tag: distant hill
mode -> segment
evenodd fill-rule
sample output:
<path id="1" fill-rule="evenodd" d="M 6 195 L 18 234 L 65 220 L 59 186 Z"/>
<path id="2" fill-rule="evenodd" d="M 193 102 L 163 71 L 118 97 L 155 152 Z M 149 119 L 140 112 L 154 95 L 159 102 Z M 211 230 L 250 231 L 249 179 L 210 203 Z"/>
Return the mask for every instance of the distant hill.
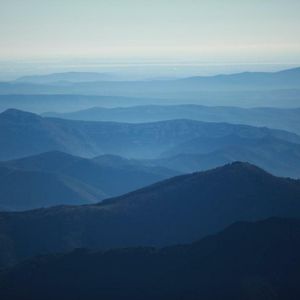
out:
<path id="1" fill-rule="evenodd" d="M 143 105 L 145 106 L 121 107 L 113 108 L 95 107 L 68 113 L 45 113 L 43 116 L 76 120 L 97 121 L 112 121 L 119 122 L 142 123 L 178 119 L 189 119 L 207 122 L 226 122 L 236 124 L 244 124 L 254 126 L 264 126 L 272 128 L 281 129 L 300 134 L 300 108 L 290 109 L 268 108 L 254 108 L 248 109 L 236 107 L 212 107 L 196 105 Z"/>
<path id="2" fill-rule="evenodd" d="M 219 75 L 206 77 L 202 76 L 196 76 L 180 80 L 190 83 L 195 82 L 208 86 L 213 85 L 226 87 L 235 86 L 248 86 L 265 87 L 273 85 L 276 89 L 284 86 L 289 87 L 295 86 L 299 83 L 300 73 L 300 67 L 296 68 L 290 69 L 274 72 L 245 72 L 233 74 Z"/>
<path id="3" fill-rule="evenodd" d="M 0 159 L 4 160 L 17 158 L 49 151 L 57 150 L 80 156 L 90 157 L 105 154 L 110 154 L 133 158 L 156 158 L 182 144 L 198 138 L 221 138 L 226 139 L 227 136 L 235 135 L 245 138 L 259 139 L 268 136 L 274 137 L 288 142 L 300 144 L 300 136 L 284 131 L 240 125 L 235 125 L 224 123 L 208 123 L 190 120 L 172 120 L 152 123 L 138 124 L 107 122 L 94 122 L 67 120 L 41 117 L 31 113 L 11 109 L 0 114 Z"/>
<path id="4" fill-rule="evenodd" d="M 183 173 L 189 173 L 201 170 L 205 170 L 229 163 L 235 161 L 246 161 L 252 163 L 261 167 L 275 175 L 291 177 L 296 178 L 300 178 L 300 145 L 288 142 L 272 137 L 264 137 L 260 139 L 256 139 L 242 138 L 236 135 L 232 135 L 225 138 L 198 138 L 187 142 L 175 147 L 171 150 L 164 154 L 164 158 L 153 160 L 148 160 L 144 161 L 144 165 L 155 166 L 168 167 Z"/>
<path id="5" fill-rule="evenodd" d="M 156 103 L 161 103 L 162 99 L 155 99 L 149 98 L 144 101 L 144 99 L 139 97 L 105 96 L 81 95 L 59 94 L 52 95 L 50 94 L 33 94 L 33 93 L 25 95 L 13 93 L 13 94 L 0 95 L 0 113 L 10 108 L 37 113 L 43 113 L 49 111 L 63 112 L 73 110 L 71 111 L 84 109 L 89 107 L 100 106 L 110 107 L 123 106 L 138 105 L 145 102 Z"/>
<path id="6" fill-rule="evenodd" d="M 105 249 L 119 247 L 142 246 L 162 246 L 190 242 L 216 232 L 237 221 L 251 221 L 263 219 L 273 216 L 284 217 L 300 217 L 300 181 L 275 177 L 252 165 L 245 163 L 234 163 L 210 171 L 172 178 L 153 185 L 119 197 L 107 200 L 97 205 L 73 206 L 66 206 L 15 213 L 4 212 L 0 213 L 0 265 L 6 265 L 39 254 L 54 253 L 68 251 L 77 248 Z"/>
<path id="7" fill-rule="evenodd" d="M 0 162 L 0 210 L 23 210 L 67 204 L 71 205 L 94 203 L 110 197 L 120 195 L 159 181 L 177 174 L 175 171 L 171 171 L 165 168 L 143 166 L 136 163 L 134 165 L 128 160 L 122 158 L 122 163 L 113 164 L 106 160 L 90 160 L 55 151 L 11 161 L 4 162 Z"/>
<path id="8" fill-rule="evenodd" d="M 103 199 L 109 196 L 100 190 L 69 177 L 44 172 L 7 169 L 7 174 L 0 177 L 0 210 L 24 210 L 66 204 L 85 204 L 98 202 Z M 0 172 L 3 172 L 3 167 L 0 167 Z"/>
<path id="9" fill-rule="evenodd" d="M 101 91 L 101 89 L 111 87 L 126 92 L 129 87 L 143 88 L 152 92 L 162 89 L 168 90 L 173 85 L 175 90 L 181 90 L 187 88 L 192 88 L 197 90 L 214 89 L 226 90 L 231 89 L 238 89 L 269 88 L 271 87 L 276 89 L 293 88 L 298 88 L 300 81 L 300 66 L 299 68 L 289 69 L 277 72 L 248 72 L 225 75 L 205 76 L 196 76 L 188 78 L 167 80 L 142 81 L 122 82 L 109 82 L 105 85 L 105 79 L 103 80 L 107 74 L 99 73 L 88 73 L 80 72 L 60 73 L 37 76 L 27 76 L 19 79 L 20 82 L 37 83 L 52 83 L 56 81 L 67 81 L 76 83 L 72 88 L 85 88 L 88 90 L 92 88 L 96 91 Z"/>
<path id="10" fill-rule="evenodd" d="M 199 83 L 230 84 L 234 83 L 241 84 L 268 84 L 277 81 L 280 83 L 287 81 L 293 83 L 299 83 L 300 67 L 274 72 L 246 72 L 231 74 L 225 74 L 209 76 L 196 76 L 178 79 L 162 80 L 165 81 L 198 81 Z M 68 83 L 110 81 L 112 81 L 119 77 L 115 74 L 106 72 L 98 73 L 100 72 L 78 72 L 66 72 L 47 74 L 23 76 L 14 81 L 18 83 L 26 83 L 49 84 L 63 82 Z"/>
<path id="11" fill-rule="evenodd" d="M 118 96 L 136 98 L 142 98 L 140 104 L 158 104 L 163 102 L 146 101 L 150 98 L 168 100 L 163 104 L 181 104 L 188 103 L 208 105 L 223 105 L 248 107 L 261 106 L 294 107 L 299 107 L 299 87 L 300 81 L 299 68 L 273 73 L 253 73 L 249 72 L 229 75 L 222 75 L 206 77 L 196 77 L 173 80 L 131 81 L 96 81 L 76 82 L 65 84 L 40 84 L 28 82 L 0 82 L 0 95 L 17 94 L 29 95 L 38 94 L 42 95 L 49 94 L 58 94 L 112 96 Z"/>
<path id="12" fill-rule="evenodd" d="M 86 82 L 92 82 L 99 81 L 114 80 L 114 75 L 109 73 L 86 72 L 65 72 L 63 73 L 57 73 L 42 75 L 25 76 L 17 79 L 15 82 L 19 83 L 26 83 L 47 84 L 67 83 Z"/>
<path id="13" fill-rule="evenodd" d="M 133 124 L 125 123 L 80 121 L 41 117 L 37 115 L 16 110 L 8 110 L 0 115 L 0 132 L 2 136 L 0 143 L 0 159 L 4 160 L 17 158 L 52 151 L 63 151 L 77 156 L 90 157 L 112 154 L 110 161 L 115 159 L 121 164 L 120 157 L 131 158 L 125 162 L 133 164 L 134 160 L 139 167 L 166 168 L 174 170 L 173 175 L 177 173 L 187 173 L 207 169 L 237 160 L 251 162 L 279 176 L 300 177 L 300 137 L 293 133 L 261 127 L 223 123 L 202 122 L 191 120 L 171 120 L 151 123 Z"/>
<path id="14" fill-rule="evenodd" d="M 216 235 L 210 236 L 192 244 L 159 249 L 147 248 L 135 248 L 112 250 L 106 252 L 82 250 L 77 250 L 68 254 L 60 254 L 39 257 L 25 262 L 5 271 L 0 274 L 0 299 L 43 299 L 47 300 L 60 299 L 105 299 L 109 300 L 126 299 L 136 300 L 141 299 L 159 299 L 163 300 L 184 299 L 188 300 L 201 299 L 217 300 L 222 299 L 234 300 L 247 299 L 262 299 L 295 300 L 300 298 L 300 288 L 298 282 L 300 275 L 300 220 L 272 218 L 267 220 L 254 223 L 240 222 L 234 224 Z"/>

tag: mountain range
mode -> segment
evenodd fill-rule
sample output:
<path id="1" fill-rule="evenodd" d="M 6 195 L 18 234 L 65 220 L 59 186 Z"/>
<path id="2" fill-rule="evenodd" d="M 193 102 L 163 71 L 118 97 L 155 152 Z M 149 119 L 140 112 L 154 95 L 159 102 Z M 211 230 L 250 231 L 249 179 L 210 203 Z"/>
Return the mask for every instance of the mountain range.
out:
<path id="1" fill-rule="evenodd" d="M 254 126 L 264 126 L 272 128 L 285 130 L 299 134 L 300 132 L 300 108 L 293 109 L 267 108 L 254 108 L 226 107 L 213 107 L 197 105 L 145 105 L 143 106 L 119 107 L 110 108 L 102 107 L 93 107 L 88 109 L 65 113 L 56 113 L 52 112 L 41 114 L 44 116 L 75 120 L 96 121 L 112 121 L 117 122 L 140 123 L 153 122 L 178 119 L 188 119 L 206 122 L 223 122 L 235 124 L 244 124 Z"/>
<path id="2" fill-rule="evenodd" d="M 49 111 L 63 112 L 73 110 L 80 110 L 96 106 L 112 107 L 138 105 L 148 101 L 152 103 L 163 103 L 163 100 L 159 99 L 145 99 L 138 97 L 107 96 L 87 95 L 54 94 L 56 95 L 46 94 L 34 94 L 33 91 L 29 94 L 19 94 L 15 92 L 10 94 L 0 95 L 0 112 L 4 112 L 7 108 L 11 108 L 36 113 L 43 113 Z"/>
<path id="3" fill-rule="evenodd" d="M 300 135 L 300 68 L 271 73 L 253 72 L 205 77 L 201 76 L 177 79 L 136 80 L 109 73 L 73 72 L 23 77 L 11 82 L 0 82 L 0 299 L 8 300 L 63 299 L 97 299 L 116 300 L 120 299 L 253 300 L 295 300 L 300 298 Z"/>
<path id="4" fill-rule="evenodd" d="M 261 167 L 275 175 L 291 177 L 296 178 L 300 178 L 300 148 L 298 144 L 291 143 L 272 137 L 266 137 L 259 139 L 250 139 L 244 138 L 234 135 L 230 135 L 225 138 L 200 138 L 192 140 L 175 147 L 166 153 L 164 153 L 164 157 L 159 159 L 143 160 L 144 165 L 151 166 L 158 166 L 172 169 L 182 173 L 189 173 L 201 170 L 205 170 L 236 161 L 246 161 Z"/>
<path id="5" fill-rule="evenodd" d="M 187 88 L 190 90 L 202 90 L 217 89 L 221 90 L 244 89 L 250 90 L 254 88 L 264 89 L 272 87 L 272 89 L 279 89 L 298 88 L 300 81 L 300 67 L 276 72 L 246 72 L 226 75 L 204 76 L 196 76 L 187 78 L 167 80 L 138 81 L 108 82 L 103 81 L 103 74 L 99 73 L 65 73 L 26 77 L 10 83 L 12 84 L 20 82 L 26 82 L 30 84 L 41 83 L 51 83 L 51 86 L 55 88 L 54 81 L 64 81 L 69 83 L 67 88 L 75 90 L 80 90 L 80 88 L 92 89 L 96 92 L 102 89 L 114 88 L 118 91 L 122 91 L 123 96 L 129 87 L 135 87 L 139 89 L 143 88 L 146 91 L 153 92 L 165 89 L 167 90 L 171 88 L 176 91 L 181 91 Z M 41 86 L 42 90 L 45 87 Z"/>
<path id="6" fill-rule="evenodd" d="M 295 300 L 300 298 L 300 290 L 298 282 L 300 275 L 300 219 L 288 219 L 273 218 L 253 223 L 245 222 L 235 223 L 219 233 L 190 244 L 159 249 L 151 248 L 138 248 L 120 249 L 105 251 L 92 251 L 79 249 L 67 254 L 59 254 L 38 257 L 19 264 L 10 269 L 0 272 L 0 299 L 23 300 L 52 299 L 105 299 L 109 300 L 126 299 L 159 299 L 163 300 L 174 299 L 187 299 L 233 300 L 248 299 Z"/>
<path id="7" fill-rule="evenodd" d="M 300 137 L 296 134 L 285 131 L 253 126 L 223 123 L 202 122 L 191 120 L 171 120 L 158 122 L 134 124 L 126 123 L 81 121 L 42 117 L 38 115 L 17 110 L 10 109 L 0 114 L 0 131 L 1 135 L 0 146 L 0 160 L 15 159 L 51 151 L 62 151 L 73 155 L 92 158 L 96 156 L 109 154 L 128 158 L 141 168 L 166 168 L 173 170 L 173 174 L 194 172 L 222 165 L 226 163 L 238 160 L 251 162 L 277 175 L 299 178 Z M 103 191 L 101 185 L 102 194 L 107 194 Z"/>
<path id="8" fill-rule="evenodd" d="M 30 82 L 0 82 L 0 95 L 14 94 L 31 95 L 38 94 L 56 95 L 60 94 L 69 95 L 87 95 L 110 96 L 117 96 L 146 99 L 140 105 L 145 104 L 159 104 L 148 99 L 164 99 L 170 104 L 189 103 L 207 105 L 224 105 L 249 107 L 262 106 L 299 107 L 299 98 L 300 68 L 296 68 L 273 73 L 254 73 L 248 72 L 229 75 L 221 75 L 206 77 L 196 77 L 173 80 L 131 81 L 122 81 L 66 82 L 63 84 L 39 84 Z M 39 79 L 35 78 L 34 82 Z"/>
<path id="9" fill-rule="evenodd" d="M 69 83 L 88 82 L 105 81 L 110 80 L 114 80 L 114 75 L 110 73 L 85 72 L 65 72 L 63 73 L 57 73 L 42 75 L 38 75 L 26 76 L 18 78 L 15 82 L 20 83 L 25 83 L 46 84 L 65 84 Z"/>
<path id="10" fill-rule="evenodd" d="M 71 205 L 95 203 L 107 198 L 123 194 L 137 189 L 177 174 L 177 172 L 161 167 L 143 166 L 123 158 L 108 156 L 98 157 L 94 159 L 86 159 L 73 156 L 62 152 L 54 151 L 11 161 L 0 162 L 0 208 L 3 210 L 23 210 L 67 204 Z"/>
<path id="11" fill-rule="evenodd" d="M 0 114 L 1 143 L 0 152 L 0 160 L 12 159 L 54 150 L 58 150 L 81 156 L 95 156 L 103 154 L 112 154 L 134 158 L 156 158 L 177 145 L 199 138 L 224 138 L 228 135 L 234 134 L 242 137 L 255 139 L 270 136 L 294 143 L 300 143 L 300 136 L 285 131 L 269 129 L 264 127 L 254 127 L 243 125 L 234 125 L 226 123 L 209 123 L 190 120 L 174 120 L 150 123 L 136 124 L 109 122 L 95 122 L 79 121 L 40 117 L 38 115 L 13 109 L 9 109 Z"/>
<path id="12" fill-rule="evenodd" d="M 274 82 L 282 84 L 287 81 L 291 85 L 299 83 L 300 68 L 295 68 L 274 72 L 246 72 L 231 74 L 224 74 L 209 76 L 196 76 L 178 79 L 170 79 L 169 81 L 181 81 L 190 82 L 195 81 L 201 84 L 214 84 L 212 85 L 221 84 L 240 84 L 249 85 L 254 84 L 266 86 L 266 85 L 275 83 Z M 24 76 L 16 79 L 15 82 L 22 82 L 42 84 L 51 84 L 59 82 L 73 83 L 84 82 L 97 82 L 113 80 L 113 73 L 85 72 L 63 72 L 61 73 L 57 73 L 38 75 Z M 169 80 L 162 80 L 167 81 Z"/>
<path id="13" fill-rule="evenodd" d="M 268 218 L 273 216 L 295 218 L 300 217 L 300 181 L 296 180 L 275 177 L 256 167 L 247 163 L 235 163 L 208 171 L 175 177 L 122 196 L 106 200 L 99 204 L 79 206 L 62 206 L 23 212 L 0 212 L 0 265 L 6 266 L 36 255 L 70 251 L 75 248 L 106 249 L 120 247 L 145 246 L 164 246 L 181 243 L 189 243 L 210 234 L 216 233 L 232 223 L 238 221 L 253 221 Z"/>

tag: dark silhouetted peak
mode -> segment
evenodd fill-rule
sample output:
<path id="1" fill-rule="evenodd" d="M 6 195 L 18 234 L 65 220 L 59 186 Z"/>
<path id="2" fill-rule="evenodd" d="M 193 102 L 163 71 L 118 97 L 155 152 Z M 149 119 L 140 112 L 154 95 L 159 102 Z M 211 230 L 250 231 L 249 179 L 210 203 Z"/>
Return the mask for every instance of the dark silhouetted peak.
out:
<path id="1" fill-rule="evenodd" d="M 216 181 L 217 180 L 223 177 L 222 181 L 225 182 L 229 177 L 234 178 L 237 180 L 245 178 L 250 178 L 251 175 L 260 177 L 264 177 L 266 176 L 272 178 L 277 178 L 270 174 L 261 168 L 257 167 L 257 166 L 247 162 L 236 161 L 207 171 L 197 172 L 190 175 L 183 175 L 178 177 L 178 178 L 186 176 L 186 177 L 191 176 L 191 178 L 204 178 L 206 177 L 211 179 L 215 176 Z"/>
<path id="2" fill-rule="evenodd" d="M 237 161 L 234 162 L 230 163 L 223 166 L 215 169 L 217 171 L 224 172 L 228 172 L 234 171 L 248 173 L 254 173 L 264 175 L 268 175 L 273 176 L 261 168 L 257 167 L 257 166 L 247 162 Z"/>

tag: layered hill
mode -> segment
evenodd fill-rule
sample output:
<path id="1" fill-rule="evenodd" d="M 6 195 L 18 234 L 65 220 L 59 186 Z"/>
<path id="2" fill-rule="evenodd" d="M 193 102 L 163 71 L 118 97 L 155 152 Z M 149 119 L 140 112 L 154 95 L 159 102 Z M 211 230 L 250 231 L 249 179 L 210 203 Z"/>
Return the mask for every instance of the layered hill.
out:
<path id="1" fill-rule="evenodd" d="M 213 107 L 197 105 L 145 105 L 143 106 L 121 107 L 108 108 L 104 107 L 93 107 L 88 109 L 65 113 L 45 113 L 43 116 L 62 118 L 67 119 L 93 121 L 110 121 L 121 122 L 138 123 L 153 122 L 176 119 L 189 119 L 207 122 L 226 122 L 236 124 L 244 124 L 254 126 L 265 126 L 273 128 L 286 130 L 300 134 L 300 109 L 296 108 L 292 109 L 268 108 L 252 108 L 228 107 Z"/>
<path id="2" fill-rule="evenodd" d="M 183 173 L 189 173 L 201 170 L 206 170 L 235 161 L 246 161 L 261 167 L 275 175 L 291 177 L 296 178 L 300 178 L 300 145 L 281 140 L 273 137 L 264 137 L 260 139 L 256 139 L 242 138 L 236 135 L 229 135 L 224 138 L 198 138 L 176 146 L 165 154 L 163 158 L 152 160 L 146 160 L 142 162 L 146 165 L 152 166 L 152 165 L 171 168 Z"/>
<path id="3" fill-rule="evenodd" d="M 237 221 L 249 221 L 258 220 L 274 216 L 285 217 L 300 217 L 300 183 L 296 180 L 275 177 L 252 165 L 245 163 L 235 163 L 209 171 L 180 176 L 170 179 L 120 197 L 107 200 L 97 205 L 73 206 L 67 206 L 16 213 L 0 213 L 0 251 L 1 265 L 13 263 L 21 259 L 39 254 L 68 251 L 80 247 L 98 249 L 135 246 L 162 246 L 192 241 L 216 232 Z"/>
<path id="4" fill-rule="evenodd" d="M 142 98 L 134 97 L 111 96 L 83 95 L 57 94 L 34 94 L 33 90 L 30 94 L 9 93 L 4 95 L 0 95 L 0 112 L 4 111 L 8 108 L 12 108 L 37 113 L 43 113 L 49 111 L 64 112 L 69 111 L 71 107 L 74 110 L 82 110 L 91 107 L 100 106 L 111 107 L 122 106 L 141 105 L 139 104 L 148 102 L 160 104 L 161 99 L 146 99 L 145 102 Z"/>
<path id="5" fill-rule="evenodd" d="M 190 103 L 208 105 L 227 105 L 248 107 L 261 106 L 299 107 L 299 98 L 300 68 L 297 68 L 273 73 L 248 72 L 228 75 L 221 75 L 206 77 L 200 76 L 175 80 L 129 81 L 100 81 L 97 78 L 95 82 L 88 81 L 84 82 L 69 82 L 62 84 L 45 83 L 45 77 L 35 78 L 30 82 L 0 82 L 0 94 L 3 95 L 63 95 L 83 95 L 116 96 L 129 97 L 133 100 L 129 105 L 137 104 L 134 98 L 141 99 L 140 104 L 161 104 L 161 101 L 148 101 L 148 99 L 164 99 L 164 104 L 179 104 Z M 35 83 L 39 81 L 44 81 L 45 84 Z"/>
<path id="6" fill-rule="evenodd" d="M 153 248 L 135 248 L 112 250 L 105 252 L 82 250 L 78 250 L 68 254 L 60 254 L 40 257 L 25 262 L 0 273 L 0 298 L 5 299 L 41 299 L 50 300 L 63 298 L 67 299 L 105 299 L 109 300 L 126 299 L 159 299 L 163 300 L 174 299 L 209 299 L 213 300 L 222 299 L 234 300 L 247 299 L 262 299 L 295 300 L 300 298 L 300 291 L 298 280 L 300 273 L 300 220 L 272 218 L 267 220 L 254 223 L 240 222 L 215 235 L 208 237 L 189 245 L 175 246 L 158 250 Z"/>
<path id="7" fill-rule="evenodd" d="M 290 142 L 300 144 L 300 136 L 285 131 L 269 129 L 264 127 L 253 127 L 245 125 L 235 125 L 224 123 L 208 123 L 190 120 L 173 120 L 153 123 L 137 124 L 106 122 L 96 122 L 78 121 L 49 118 L 44 118 L 34 114 L 11 109 L 0 114 L 0 128 L 1 132 L 0 155 L 1 160 L 17 158 L 49 151 L 57 150 L 80 156 L 90 157 L 105 154 L 111 154 L 134 158 L 156 158 L 177 146 L 198 138 L 219 138 L 226 139 L 227 136 L 236 135 L 242 138 L 258 139 L 268 136 L 275 137 Z"/>
<path id="8" fill-rule="evenodd" d="M 177 173 L 187 173 L 211 168 L 235 161 L 247 161 L 257 165 L 279 176 L 300 177 L 300 137 L 293 133 L 261 127 L 255 127 L 244 125 L 234 125 L 226 123 L 220 123 L 202 122 L 190 120 L 172 120 L 159 122 L 138 124 L 107 122 L 97 122 L 66 120 L 53 118 L 41 117 L 37 115 L 16 110 L 8 110 L 0 115 L 1 135 L 0 146 L 0 159 L 4 160 L 17 158 L 55 150 L 66 152 L 78 156 L 90 157 L 110 154 L 110 161 L 117 160 L 122 164 L 116 156 L 120 156 L 150 161 L 142 161 L 138 163 L 139 167 L 153 168 L 149 173 L 156 172 L 154 168 L 166 168 L 174 170 L 173 175 Z M 96 178 L 91 176 L 91 180 L 99 180 Z M 125 193 L 131 189 L 124 189 Z M 132 166 L 133 159 L 129 162 Z"/>
<path id="9" fill-rule="evenodd" d="M 198 76 L 174 80 L 130 81 L 113 81 L 109 82 L 101 80 L 101 75 L 89 75 L 86 80 L 75 80 L 78 82 L 72 82 L 72 80 L 63 80 L 70 84 L 61 86 L 62 85 L 55 86 L 52 79 L 49 85 L 39 83 L 47 83 L 47 78 L 60 78 L 73 77 L 70 75 L 60 74 L 45 75 L 38 77 L 36 76 L 31 79 L 17 81 L 8 83 L 1 83 L 0 88 L 1 95 L 11 88 L 20 89 L 25 92 L 31 87 L 39 93 L 52 93 L 58 91 L 62 92 L 67 91 L 72 94 L 98 94 L 102 95 L 111 94 L 115 96 L 122 94 L 122 96 L 130 94 L 130 95 L 141 96 L 141 94 L 148 93 L 148 97 L 153 94 L 161 94 L 165 93 L 170 94 L 177 92 L 190 91 L 190 92 L 210 90 L 219 90 L 223 91 L 234 90 L 272 89 L 279 89 L 298 88 L 300 81 L 300 68 L 296 68 L 275 72 L 248 72 L 225 75 L 207 76 Z M 94 76 L 95 80 L 89 80 Z"/>
<path id="10" fill-rule="evenodd" d="M 119 160 L 113 157 L 105 158 L 105 157 L 92 160 L 74 156 L 62 152 L 54 151 L 15 160 L 0 162 L 0 206 L 1 210 L 22 210 L 53 206 L 58 205 L 86 204 L 98 202 L 104 199 L 129 192 L 177 174 L 176 172 L 164 168 L 143 166 L 125 159 Z M 113 165 L 111 161 L 115 162 Z"/>
<path id="11" fill-rule="evenodd" d="M 30 171 L 18 170 L 2 167 L 0 167 L 1 176 L 0 177 L 0 210 L 10 211 L 13 210 L 24 210 L 66 204 L 72 205 L 79 204 L 85 204 L 98 202 L 108 196 L 99 189 L 69 177 L 60 175 L 37 171 Z"/>
<path id="12" fill-rule="evenodd" d="M 14 82 L 21 83 L 25 83 L 46 84 L 56 84 L 60 83 L 62 84 L 84 82 L 91 82 L 111 80 L 115 77 L 117 77 L 110 73 L 85 72 L 66 72 L 62 73 L 55 73 L 43 75 L 39 75 L 25 76 L 19 78 Z"/>

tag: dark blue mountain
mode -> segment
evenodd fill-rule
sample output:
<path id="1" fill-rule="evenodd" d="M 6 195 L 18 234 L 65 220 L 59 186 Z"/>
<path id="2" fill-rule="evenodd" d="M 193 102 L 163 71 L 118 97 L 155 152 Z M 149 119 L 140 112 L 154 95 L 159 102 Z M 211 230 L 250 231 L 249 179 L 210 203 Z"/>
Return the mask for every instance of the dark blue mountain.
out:
<path id="1" fill-rule="evenodd" d="M 104 299 L 109 300 L 129 299 L 136 300 L 142 299 L 175 300 L 183 299 L 190 300 L 200 299 L 221 300 L 259 299 L 284 300 L 297 300 L 300 296 L 299 278 L 300 274 L 300 220 L 272 218 L 267 220 L 254 223 L 242 222 L 235 223 L 222 232 L 191 244 L 160 249 L 148 248 L 133 248 L 104 251 L 91 251 L 80 249 L 68 254 L 59 254 L 39 257 L 25 262 L 0 273 L 0 295 L 1 299 L 17 300 L 22 299 L 39 300 L 69 299 L 88 300 Z"/>
<path id="2" fill-rule="evenodd" d="M 300 217 L 300 181 L 275 177 L 252 165 L 245 163 L 234 163 L 209 171 L 176 177 L 116 198 L 106 200 L 96 205 L 72 206 L 64 206 L 24 212 L 0 213 L 0 265 L 12 264 L 20 260 L 40 254 L 45 254 L 69 251 L 75 248 L 105 249 L 119 247 L 142 246 L 163 246 L 193 241 L 205 236 L 216 232 L 237 221 L 250 221 L 263 219 L 274 216 L 283 217 Z"/>

